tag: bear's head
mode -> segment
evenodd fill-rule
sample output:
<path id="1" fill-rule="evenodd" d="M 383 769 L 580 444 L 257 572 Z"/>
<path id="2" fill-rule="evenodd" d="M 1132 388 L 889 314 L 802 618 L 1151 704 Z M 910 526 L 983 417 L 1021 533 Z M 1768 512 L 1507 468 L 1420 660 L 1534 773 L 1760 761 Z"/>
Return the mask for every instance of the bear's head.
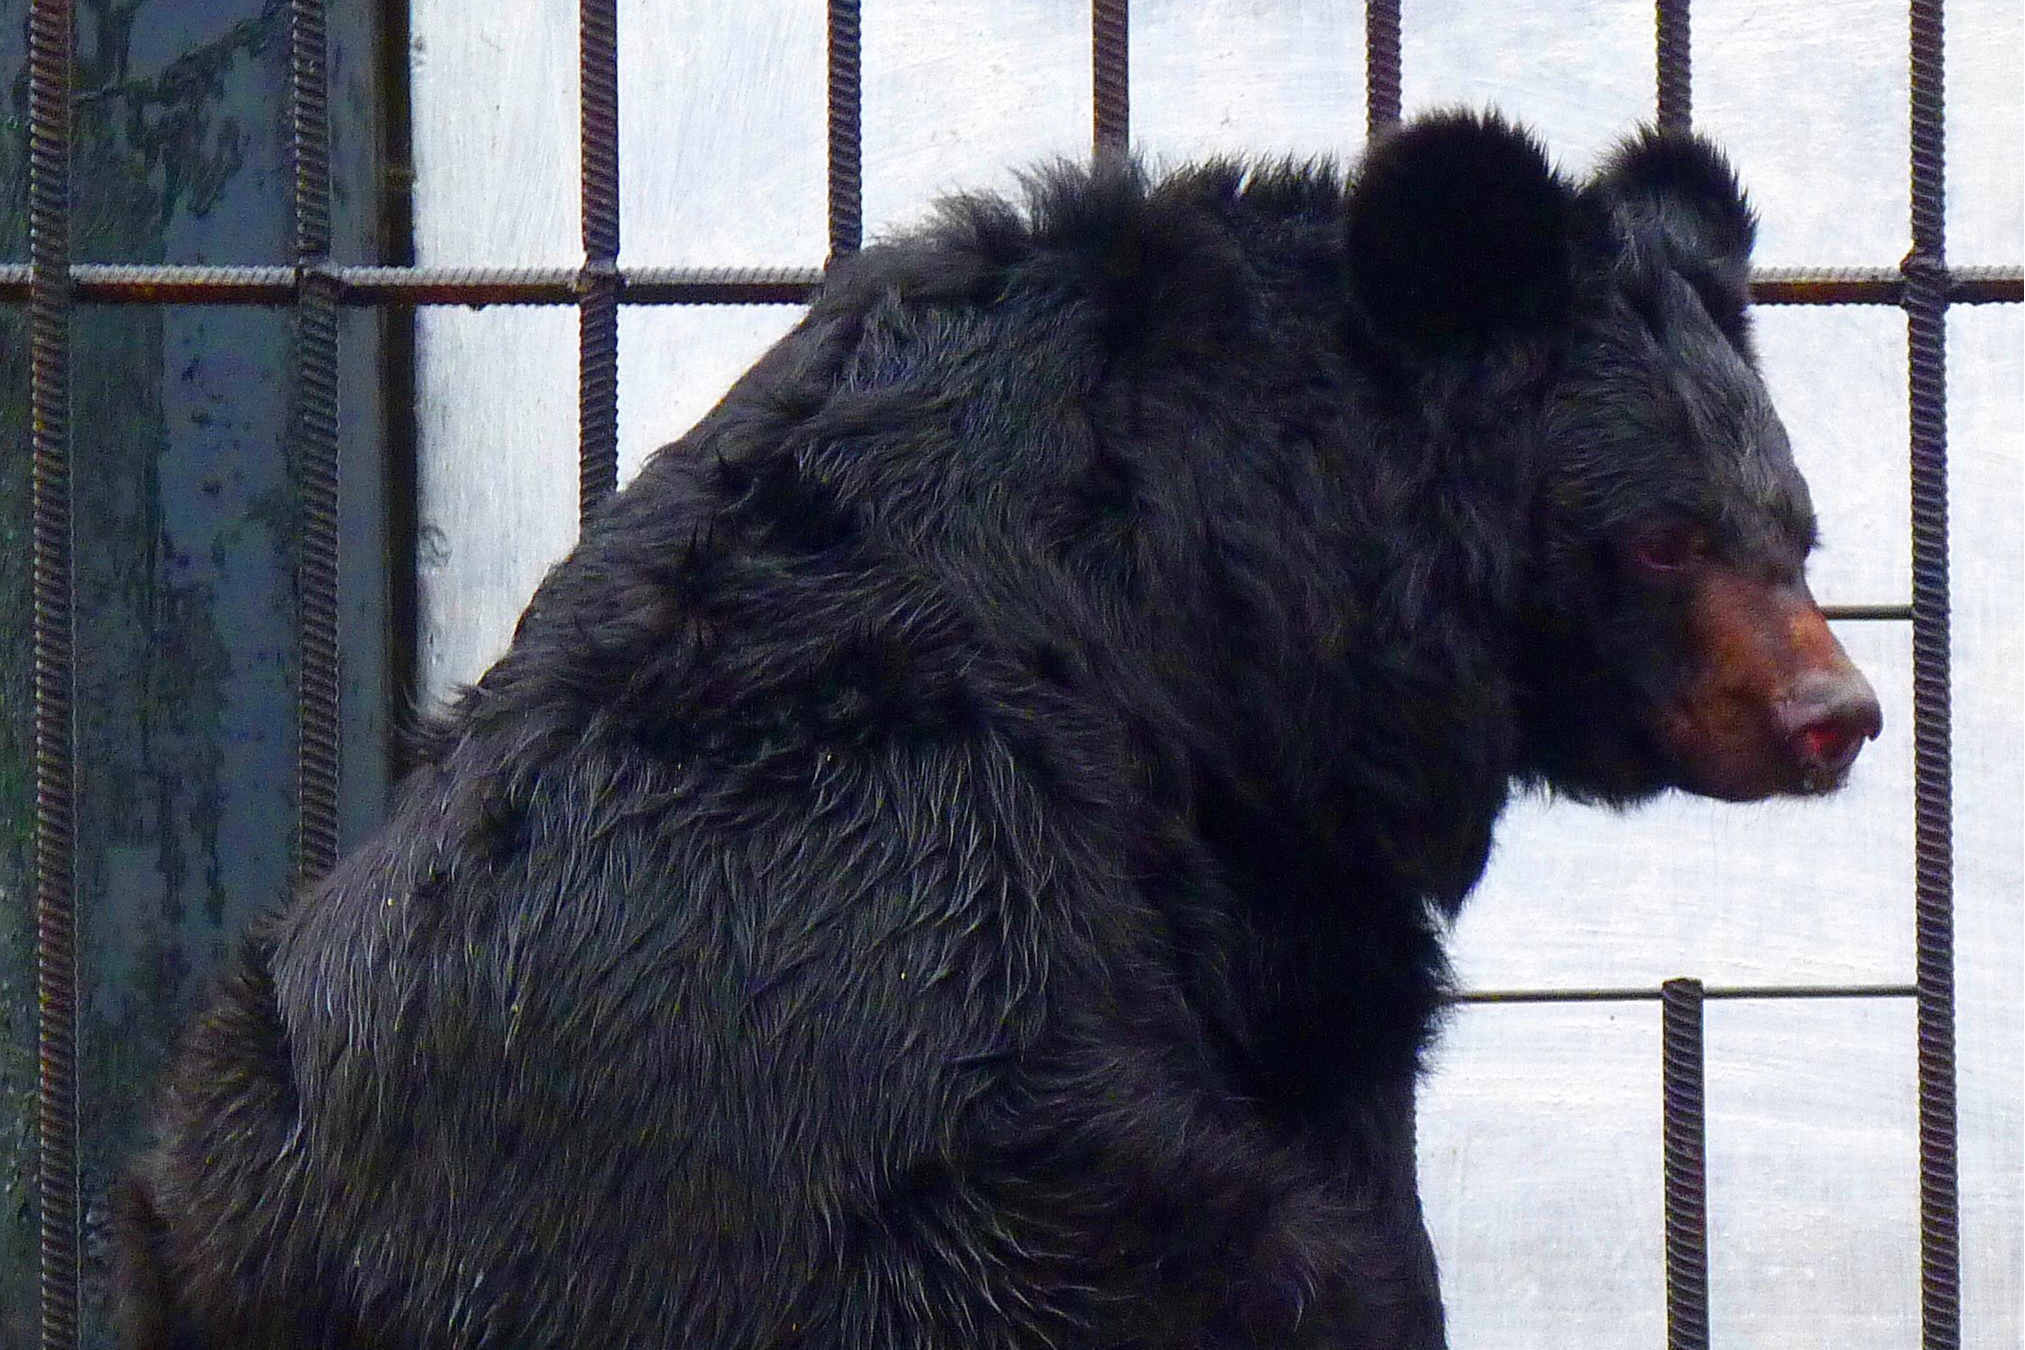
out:
<path id="1" fill-rule="evenodd" d="M 1672 786 L 1734 801 L 1833 790 L 1882 723 L 1877 697 L 1838 644 L 1804 580 L 1817 529 L 1809 494 L 1756 366 L 1745 306 L 1755 220 L 1726 161 L 1693 136 L 1646 131 L 1622 145 L 1584 185 L 1562 179 L 1529 136 L 1494 117 L 1454 114 L 1417 121 L 1375 145 L 1352 187 L 1348 223 L 1355 308 L 1366 336 L 1412 386 L 1454 389 L 1465 371 L 1476 387 L 1546 389 L 1520 402 L 1531 427 L 1520 473 L 1530 525 L 1511 661 L 1526 776 L 1579 798 L 1624 804 Z"/>

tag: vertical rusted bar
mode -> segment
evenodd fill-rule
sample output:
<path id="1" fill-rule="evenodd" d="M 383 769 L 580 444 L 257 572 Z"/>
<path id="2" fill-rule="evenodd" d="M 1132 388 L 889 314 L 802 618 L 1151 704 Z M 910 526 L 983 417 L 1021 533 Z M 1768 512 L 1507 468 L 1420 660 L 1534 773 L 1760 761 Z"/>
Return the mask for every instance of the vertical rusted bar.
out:
<path id="1" fill-rule="evenodd" d="M 1697 979 L 1668 980 L 1662 987 L 1664 1208 L 1668 1350 L 1706 1350 L 1710 1344 L 1706 1192 L 1706 1119 L 1704 1089 L 1704 987 Z"/>
<path id="2" fill-rule="evenodd" d="M 1402 61 L 1400 0 L 1366 0 L 1367 133 L 1374 136 L 1400 119 L 1402 106 Z"/>
<path id="3" fill-rule="evenodd" d="M 828 206 L 829 256 L 832 261 L 856 251 L 862 243 L 862 144 L 861 25 L 859 0 L 828 0 Z"/>
<path id="4" fill-rule="evenodd" d="M 71 0 L 32 0 L 29 31 L 32 495 L 35 840 L 37 961 L 39 1292 L 40 1343 L 44 1350 L 74 1350 L 78 1336 L 79 1284 L 77 973 L 74 689 L 75 675 L 69 403 L 70 294 L 69 265 L 73 15 Z"/>
<path id="5" fill-rule="evenodd" d="M 32 524 L 38 1084 L 37 1100 L 40 1336 L 44 1350 L 70 1350 L 77 1344 L 79 1272 L 77 997 L 77 918 L 75 904 L 75 664 L 69 404 L 70 296 L 69 266 L 73 8 L 69 0 L 34 0 L 30 15 L 30 153 Z"/>
<path id="6" fill-rule="evenodd" d="M 1092 0 L 1094 150 L 1098 157 L 1126 154 L 1129 144 L 1129 41 L 1128 0 Z"/>
<path id="7" fill-rule="evenodd" d="M 585 259 L 579 306 L 579 520 L 587 520 L 597 504 L 614 490 L 617 481 L 618 259 L 620 235 L 616 0 L 580 0 L 580 73 L 582 236 Z"/>
<path id="8" fill-rule="evenodd" d="M 1685 132 L 1691 125 L 1691 75 L 1690 0 L 1656 0 L 1657 123 L 1663 130 Z"/>
<path id="9" fill-rule="evenodd" d="M 1956 1350 L 1960 1343 L 1957 1136 L 1954 1028 L 1948 538 L 1945 352 L 1947 294 L 1944 205 L 1943 5 L 1940 0 L 1911 0 L 1910 15 L 1911 249 L 1903 263 L 1908 328 L 1914 690 L 1915 892 L 1923 1347 L 1927 1350 Z"/>
<path id="10" fill-rule="evenodd" d="M 298 611 L 301 645 L 298 702 L 298 873 L 306 882 L 322 876 L 335 864 L 340 767 L 338 603 L 338 286 L 331 269 L 331 214 L 328 41 L 324 0 L 292 0 L 289 98 L 294 182 L 294 220 L 297 281 L 294 453 L 299 475 L 301 529 L 298 558 Z"/>

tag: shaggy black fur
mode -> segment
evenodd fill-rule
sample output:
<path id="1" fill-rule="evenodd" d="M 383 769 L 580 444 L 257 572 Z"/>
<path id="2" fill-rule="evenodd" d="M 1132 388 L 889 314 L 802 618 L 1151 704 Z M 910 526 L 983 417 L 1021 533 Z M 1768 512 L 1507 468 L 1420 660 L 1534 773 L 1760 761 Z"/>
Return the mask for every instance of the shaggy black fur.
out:
<path id="1" fill-rule="evenodd" d="M 161 1139 L 121 1198 L 129 1324 L 150 1347 L 829 1347 L 865 1350 L 1263 1346 L 1426 1350 L 1444 1339 L 1407 1142 L 1412 1083 L 1444 986 L 1441 928 L 1483 871 L 1494 823 L 1516 782 L 1627 802 L 1679 781 L 1642 720 L 1685 661 L 1678 604 L 1621 576 L 1612 541 L 1675 512 L 1705 523 L 1738 558 L 1805 553 L 1808 508 L 1745 348 L 1742 286 L 1751 221 L 1725 166 L 1699 142 L 1643 134 L 1585 186 L 1559 178 L 1527 136 L 1492 118 L 1450 114 L 1381 142 L 1347 185 L 1326 165 L 1209 165 L 1154 183 L 1128 168 L 1047 172 L 1022 208 L 990 196 L 953 201 L 931 229 L 841 263 L 805 321 L 607 508 L 539 589 L 506 656 L 437 723 L 385 829 L 253 939 L 167 1086 Z"/>

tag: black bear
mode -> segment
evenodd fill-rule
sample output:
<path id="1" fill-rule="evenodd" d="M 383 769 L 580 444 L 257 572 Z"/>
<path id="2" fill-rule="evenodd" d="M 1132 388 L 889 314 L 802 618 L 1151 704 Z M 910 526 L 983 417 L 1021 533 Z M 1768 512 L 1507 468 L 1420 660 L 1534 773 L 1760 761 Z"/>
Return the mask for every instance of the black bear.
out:
<path id="1" fill-rule="evenodd" d="M 1526 786 L 1619 805 L 1675 788 L 1738 800 L 1834 788 L 1881 716 L 1803 583 L 1815 517 L 1754 363 L 1745 299 L 1753 218 L 1725 161 L 1698 139 L 1645 132 L 1576 184 L 1504 120 L 1456 112 L 1381 138 L 1347 178 L 1323 164 L 1210 164 L 1155 181 L 1125 163 L 1040 174 L 1025 201 L 956 199 L 931 227 L 838 264 L 804 321 L 606 508 L 539 588 L 505 656 L 432 727 L 384 830 L 254 936 L 173 1069 L 154 1146 L 119 1197 L 124 1321 L 139 1346 L 870 1350 L 1281 1347 L 1418 1350 L 1443 1344 L 1442 1309 L 1413 1179 L 1410 1093 L 1444 996 L 1443 927 L 1481 874 L 1500 808 Z"/>

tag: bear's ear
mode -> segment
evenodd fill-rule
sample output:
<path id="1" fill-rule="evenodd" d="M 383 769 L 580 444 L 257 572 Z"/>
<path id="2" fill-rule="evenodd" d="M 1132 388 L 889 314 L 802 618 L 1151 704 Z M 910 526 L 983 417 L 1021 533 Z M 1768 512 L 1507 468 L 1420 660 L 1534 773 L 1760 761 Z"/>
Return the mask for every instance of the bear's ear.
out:
<path id="1" fill-rule="evenodd" d="M 1422 357 L 1477 349 L 1489 342 L 1543 332 L 1563 324 L 1572 305 L 1581 202 L 1577 191 L 1557 174 L 1533 137 L 1494 114 L 1454 112 L 1418 119 L 1379 141 L 1367 152 L 1349 192 L 1347 230 L 1351 284 L 1358 304 L 1380 340 Z"/>
<path id="2" fill-rule="evenodd" d="M 1741 283 L 1746 277 L 1756 231 L 1756 217 L 1728 161 L 1712 145 L 1693 135 L 1647 128 L 1621 145 L 1599 168 L 1588 189 L 1617 212 L 1657 226 L 1674 248 L 1714 265 Z"/>

